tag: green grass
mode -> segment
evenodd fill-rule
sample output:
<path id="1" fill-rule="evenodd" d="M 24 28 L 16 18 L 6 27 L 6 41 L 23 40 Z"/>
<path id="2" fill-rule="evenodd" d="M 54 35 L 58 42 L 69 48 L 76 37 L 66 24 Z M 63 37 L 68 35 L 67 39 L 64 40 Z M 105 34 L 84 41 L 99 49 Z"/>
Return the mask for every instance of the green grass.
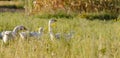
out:
<path id="1" fill-rule="evenodd" d="M 100 12 L 96 13 L 85 13 L 81 14 L 81 17 L 91 20 L 99 19 L 100 20 L 115 20 L 119 19 L 118 16 L 119 18 L 119 13 L 115 13 L 103 12 Z"/>
<path id="2" fill-rule="evenodd" d="M 24 13 L 9 13 L 5 12 L 7 13 L 0 13 L 0 31 L 8 30 L 12 30 L 15 26 L 19 25 L 23 25 L 30 29 L 29 30 L 33 31 L 37 31 L 37 29 L 41 26 L 45 27 L 44 28 L 44 33 L 43 37 L 39 40 L 31 38 L 32 39 L 26 40 L 21 40 L 21 38 L 17 38 L 13 41 L 11 41 L 7 44 L 2 44 L 2 40 L 0 40 L 0 58 L 101 58 L 105 57 L 112 58 L 120 58 L 120 25 L 119 21 L 115 22 L 111 20 L 112 21 L 103 21 L 97 20 L 89 21 L 91 20 L 82 19 L 78 17 L 72 18 L 73 19 L 59 18 L 57 19 L 56 26 L 53 27 L 56 34 L 58 32 L 63 33 L 67 33 L 70 31 L 74 31 L 75 33 L 73 38 L 69 41 L 67 41 L 63 39 L 59 40 L 51 41 L 48 34 L 48 20 L 50 19 L 41 19 L 38 17 L 29 16 L 25 16 Z M 103 56 L 100 56 L 101 55 Z"/>

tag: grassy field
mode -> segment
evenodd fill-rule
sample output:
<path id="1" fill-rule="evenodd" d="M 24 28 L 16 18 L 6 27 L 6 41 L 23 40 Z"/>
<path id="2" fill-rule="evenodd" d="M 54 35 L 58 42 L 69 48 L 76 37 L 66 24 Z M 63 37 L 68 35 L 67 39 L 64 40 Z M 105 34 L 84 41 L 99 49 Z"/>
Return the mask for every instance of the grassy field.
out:
<path id="1" fill-rule="evenodd" d="M 74 18 L 69 19 L 63 18 L 61 18 L 57 19 L 56 25 L 53 27 L 55 33 L 67 33 L 71 31 L 73 31 L 75 32 L 74 37 L 70 40 L 68 41 L 64 40 L 64 38 L 60 40 L 51 41 L 49 37 L 48 30 L 48 20 L 50 19 L 41 19 L 37 17 L 29 16 L 24 16 L 24 13 L 9 13 L 5 12 L 7 13 L 0 13 L 0 31 L 8 30 L 12 30 L 15 26 L 19 25 L 23 25 L 27 27 L 28 28 L 32 31 L 37 31 L 37 29 L 41 26 L 45 27 L 44 28 L 44 34 L 40 40 L 32 38 L 27 40 L 22 40 L 19 37 L 13 41 L 11 41 L 7 44 L 3 44 L 1 39 L 0 42 L 0 58 L 120 58 L 120 23 L 118 20 L 117 22 L 112 20 L 110 21 L 106 21 L 94 20 L 92 21 L 84 19 L 79 18 L 79 16 Z"/>

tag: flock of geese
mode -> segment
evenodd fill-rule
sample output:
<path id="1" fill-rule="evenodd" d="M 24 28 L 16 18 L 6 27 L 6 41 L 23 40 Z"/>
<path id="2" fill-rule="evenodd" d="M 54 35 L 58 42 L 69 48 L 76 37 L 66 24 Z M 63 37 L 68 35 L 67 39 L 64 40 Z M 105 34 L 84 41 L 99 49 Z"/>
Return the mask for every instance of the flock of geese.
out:
<path id="1" fill-rule="evenodd" d="M 40 39 L 40 37 L 43 35 L 43 27 L 41 27 L 39 28 L 38 32 L 30 32 L 30 31 L 27 31 L 28 30 L 25 26 L 21 25 L 20 26 L 16 26 L 12 31 L 4 31 L 0 33 L 0 38 L 2 38 L 2 40 L 4 43 L 7 43 L 9 40 L 14 39 L 19 35 L 21 39 L 22 38 L 22 39 L 26 39 L 30 37 L 36 38 L 36 39 Z M 57 20 L 54 19 L 50 19 L 48 23 L 48 28 L 49 28 L 49 35 L 50 35 L 50 38 L 51 40 L 54 40 L 54 38 L 59 39 L 61 38 L 61 34 L 60 33 L 54 34 L 51 24 L 57 21 Z M 70 32 L 69 34 L 65 35 L 65 38 L 69 39 L 73 37 L 73 32 Z M 26 31 L 22 31 L 22 30 L 26 30 Z M 21 32 L 20 31 L 21 31 Z"/>

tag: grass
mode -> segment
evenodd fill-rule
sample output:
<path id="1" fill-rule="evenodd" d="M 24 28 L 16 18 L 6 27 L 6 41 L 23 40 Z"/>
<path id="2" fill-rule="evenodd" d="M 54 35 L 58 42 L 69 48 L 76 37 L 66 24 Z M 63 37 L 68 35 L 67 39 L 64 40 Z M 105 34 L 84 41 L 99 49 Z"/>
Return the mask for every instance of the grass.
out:
<path id="1" fill-rule="evenodd" d="M 67 33 L 70 31 L 74 31 L 75 33 L 73 38 L 69 41 L 67 41 L 63 39 L 59 40 L 51 41 L 48 34 L 48 28 L 47 30 L 48 20 L 50 19 L 40 19 L 39 17 L 29 16 L 24 16 L 24 13 L 11 13 L 5 12 L 7 13 L 0 13 L 0 31 L 8 30 L 12 30 L 15 26 L 19 25 L 23 25 L 27 27 L 31 31 L 37 31 L 37 29 L 41 26 L 45 27 L 44 28 L 44 34 L 42 38 L 38 40 L 33 38 L 29 39 L 24 41 L 19 38 L 20 37 L 17 38 L 13 41 L 11 41 L 7 44 L 2 44 L 2 40 L 0 40 L 0 58 L 101 58 L 105 57 L 110 58 L 120 58 L 120 29 L 119 25 L 120 25 L 119 21 L 116 22 L 112 20 L 110 21 L 93 20 L 93 21 L 88 20 L 77 17 L 69 19 L 65 18 L 58 18 L 56 24 L 57 25 L 52 28 L 54 28 L 54 32 Z"/>
<path id="2" fill-rule="evenodd" d="M 117 20 L 119 16 L 119 14 L 115 13 L 116 14 L 112 13 L 103 12 L 100 12 L 96 13 L 85 13 L 81 14 L 81 17 L 91 20 L 99 19 L 100 20 Z"/>
<path id="3" fill-rule="evenodd" d="M 75 15 L 71 14 L 73 15 L 62 13 L 58 13 L 56 14 L 36 14 L 35 17 L 44 18 L 42 19 L 48 18 L 46 19 L 55 18 L 69 18 L 67 19 L 73 18 L 77 15 L 73 14 Z"/>

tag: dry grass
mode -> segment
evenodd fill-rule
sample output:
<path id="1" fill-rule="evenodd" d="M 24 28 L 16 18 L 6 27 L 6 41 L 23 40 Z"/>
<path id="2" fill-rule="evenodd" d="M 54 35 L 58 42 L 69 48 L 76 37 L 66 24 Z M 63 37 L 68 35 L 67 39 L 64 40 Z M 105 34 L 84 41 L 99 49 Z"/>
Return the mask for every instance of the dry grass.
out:
<path id="1" fill-rule="evenodd" d="M 105 11 L 116 12 L 116 13 L 120 12 L 120 1 L 118 0 L 98 0 L 100 1 L 96 0 L 51 0 L 53 1 L 49 0 L 35 0 L 36 2 L 35 3 L 31 3 L 32 6 L 33 4 L 33 9 L 32 7 L 33 12 L 41 12 L 46 11 L 44 12 L 49 11 L 47 12 L 51 11 L 49 12 L 55 12 L 59 10 L 61 10 L 67 13 L 71 12 L 75 12 L 79 13 L 84 12 L 94 12 Z M 32 2 L 33 0 L 30 1 Z"/>

